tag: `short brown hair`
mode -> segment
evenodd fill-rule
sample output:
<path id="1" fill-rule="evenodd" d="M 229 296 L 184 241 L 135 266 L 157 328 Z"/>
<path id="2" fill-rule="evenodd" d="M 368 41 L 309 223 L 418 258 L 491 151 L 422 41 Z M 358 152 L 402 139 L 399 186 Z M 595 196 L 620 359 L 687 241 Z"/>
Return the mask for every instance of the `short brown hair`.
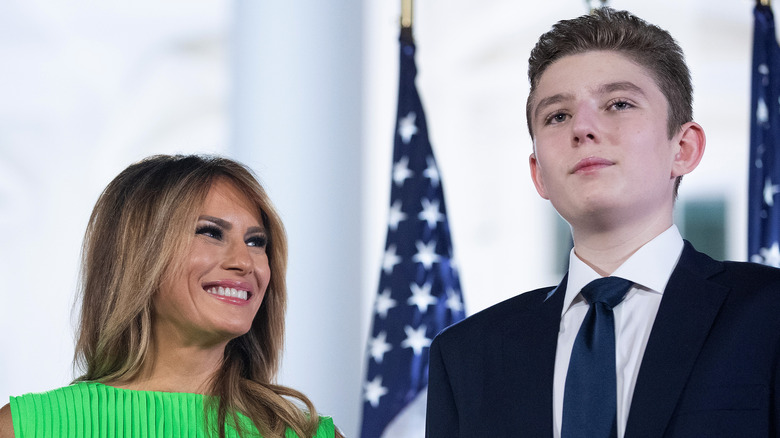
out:
<path id="1" fill-rule="evenodd" d="M 637 17 L 626 11 L 616 11 L 607 7 L 595 9 L 591 14 L 568 20 L 562 20 L 555 24 L 552 29 L 541 36 L 530 54 L 528 72 L 531 89 L 527 100 L 526 111 L 529 133 L 533 137 L 531 121 L 531 108 L 537 86 L 544 71 L 553 63 L 563 57 L 590 51 L 608 50 L 618 52 L 628 57 L 648 71 L 666 98 L 668 107 L 668 137 L 672 138 L 682 125 L 693 120 L 692 111 L 692 91 L 691 77 L 681 48 L 668 32 Z"/>

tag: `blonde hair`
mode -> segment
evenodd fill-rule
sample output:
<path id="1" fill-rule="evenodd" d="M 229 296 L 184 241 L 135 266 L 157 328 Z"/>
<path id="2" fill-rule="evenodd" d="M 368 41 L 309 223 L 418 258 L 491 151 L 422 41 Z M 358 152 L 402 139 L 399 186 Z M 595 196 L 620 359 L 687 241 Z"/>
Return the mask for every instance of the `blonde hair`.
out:
<path id="1" fill-rule="evenodd" d="M 85 372 L 76 381 L 127 381 L 137 375 L 145 361 L 149 361 L 152 327 L 152 299 L 166 275 L 178 267 L 172 264 L 186 248 L 194 234 L 197 212 L 215 181 L 220 178 L 231 182 L 259 211 L 268 236 L 267 252 L 271 274 L 263 302 L 248 333 L 231 340 L 226 346 L 221 367 L 212 379 L 211 392 L 214 396 L 206 406 L 215 409 L 219 436 L 223 438 L 227 421 L 238 427 L 238 412 L 248 416 L 264 436 L 282 436 L 287 425 L 301 437 L 314 435 L 319 418 L 312 403 L 301 392 L 274 384 L 283 348 L 286 301 L 286 283 L 287 243 L 284 227 L 265 191 L 248 168 L 232 160 L 220 157 L 191 155 L 180 156 L 155 155 L 129 166 L 106 187 L 95 205 L 86 230 L 82 251 L 81 294 L 81 310 L 75 361 Z M 285 397 L 295 398 L 305 404 L 308 412 L 302 410 Z"/>

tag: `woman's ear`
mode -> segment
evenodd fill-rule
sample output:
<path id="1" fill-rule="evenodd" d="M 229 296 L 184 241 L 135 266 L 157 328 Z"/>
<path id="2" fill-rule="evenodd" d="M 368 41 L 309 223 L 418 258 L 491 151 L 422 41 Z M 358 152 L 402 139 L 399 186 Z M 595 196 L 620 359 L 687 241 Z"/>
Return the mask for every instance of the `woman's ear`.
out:
<path id="1" fill-rule="evenodd" d="M 688 122 L 682 126 L 680 131 L 675 138 L 674 146 L 676 150 L 673 162 L 672 173 L 673 178 L 690 173 L 697 167 L 703 156 L 706 143 L 706 139 L 703 128 L 698 124 L 694 122 Z"/>

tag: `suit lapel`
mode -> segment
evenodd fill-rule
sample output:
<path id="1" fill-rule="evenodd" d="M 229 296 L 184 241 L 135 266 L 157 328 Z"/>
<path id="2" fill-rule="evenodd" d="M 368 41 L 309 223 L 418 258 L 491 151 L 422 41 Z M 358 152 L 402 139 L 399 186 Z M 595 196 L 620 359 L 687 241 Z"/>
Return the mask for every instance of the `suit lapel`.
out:
<path id="1" fill-rule="evenodd" d="M 724 268 L 722 264 L 697 251 L 686 240 L 683 252 L 666 288 L 651 332 L 638 375 L 624 437 L 661 437 L 670 420 L 697 356 L 707 336 L 715 318 L 729 290 L 707 279 Z"/>
<path id="2" fill-rule="evenodd" d="M 537 295 L 538 302 L 523 308 L 522 314 L 505 323 L 503 330 L 503 350 L 506 399 L 506 408 L 510 414 L 506 422 L 506 436 L 519 436 L 552 437 L 552 396 L 554 364 L 563 300 L 566 290 L 567 276 L 559 286 L 545 296 L 541 294 Z"/>

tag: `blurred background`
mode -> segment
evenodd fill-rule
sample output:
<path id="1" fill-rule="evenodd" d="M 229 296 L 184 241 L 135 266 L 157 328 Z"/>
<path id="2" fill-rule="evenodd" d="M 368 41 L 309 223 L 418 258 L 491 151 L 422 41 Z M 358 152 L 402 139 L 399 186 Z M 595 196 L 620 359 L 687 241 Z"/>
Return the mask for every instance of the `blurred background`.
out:
<path id="1" fill-rule="evenodd" d="M 280 382 L 303 391 L 350 436 L 358 436 L 366 344 L 385 240 L 397 92 L 399 0 L 182 1 L 60 2 L 41 0 L 1 0 L 0 21 L 0 278 L 6 284 L 0 305 L 0 406 L 12 395 L 51 389 L 71 382 L 76 313 L 75 298 L 81 240 L 91 208 L 105 185 L 130 163 L 155 153 L 219 153 L 246 163 L 255 170 L 282 214 L 290 239 L 288 334 Z M 444 187 L 467 315 L 531 288 L 558 283 L 569 246 L 566 226 L 532 188 L 527 163 L 531 148 L 523 111 L 527 95 L 526 60 L 535 40 L 556 21 L 588 12 L 584 0 L 521 2 L 512 0 L 418 0 L 415 6 L 418 82 Z M 682 234 L 714 257 L 746 260 L 747 183 L 753 2 L 748 0 L 612 0 L 611 7 L 626 9 L 670 31 L 684 48 L 694 78 L 694 116 L 708 134 L 707 152 L 701 166 L 682 183 L 677 215 Z"/>

